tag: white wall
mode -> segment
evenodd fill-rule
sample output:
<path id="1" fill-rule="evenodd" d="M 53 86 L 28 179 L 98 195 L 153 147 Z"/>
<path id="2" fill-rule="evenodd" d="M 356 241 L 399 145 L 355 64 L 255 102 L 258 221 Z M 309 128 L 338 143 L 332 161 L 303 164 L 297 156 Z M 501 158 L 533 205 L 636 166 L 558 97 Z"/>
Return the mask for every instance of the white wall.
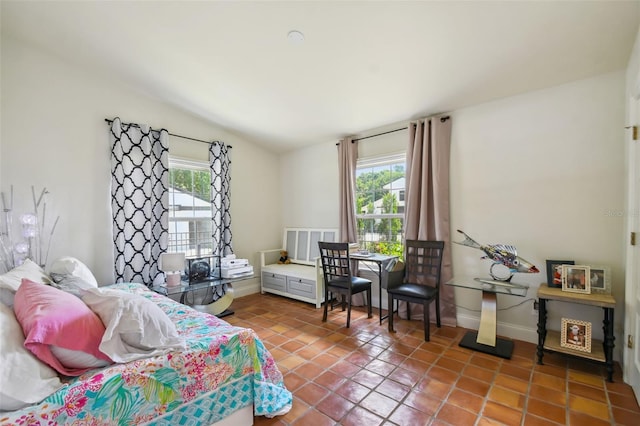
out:
<path id="1" fill-rule="evenodd" d="M 569 84 L 524 94 L 451 112 L 452 120 L 451 173 L 451 209 L 452 239 L 460 241 L 456 229 L 463 230 L 483 244 L 510 243 L 516 246 L 521 256 L 537 265 L 542 274 L 520 274 L 513 280 L 531 285 L 526 299 L 513 296 L 499 296 L 498 307 L 503 308 L 527 301 L 522 306 L 499 312 L 499 334 L 533 342 L 537 341 L 536 318 L 531 314 L 538 284 L 546 280 L 545 260 L 550 259 L 573 259 L 579 264 L 607 265 L 612 268 L 614 294 L 622 308 L 623 288 L 622 220 L 616 213 L 624 208 L 624 150 L 621 144 L 624 128 L 624 73 L 617 72 Z M 282 159 L 282 182 L 295 182 L 285 189 L 285 223 L 308 226 L 338 226 L 337 155 L 334 140 L 323 144 L 284 155 Z M 490 263 L 480 259 L 482 252 L 454 244 L 453 249 L 454 274 L 459 275 L 486 276 Z M 601 309 L 586 309 L 550 302 L 549 328 L 560 329 L 560 314 L 594 322 L 594 337 L 601 337 Z M 473 328 L 478 326 L 480 304 L 480 291 L 460 290 L 457 295 L 459 325 Z M 382 154 L 380 137 L 360 141 L 360 155 Z M 398 152 L 399 145 L 395 137 L 384 141 L 387 152 Z M 616 334 L 620 338 L 622 313 L 620 309 L 616 314 Z M 321 213 L 307 206 L 317 206 L 320 201 L 331 204 L 322 207 Z"/>
<path id="2" fill-rule="evenodd" d="M 118 116 L 124 121 L 146 123 L 155 128 L 165 128 L 173 133 L 206 140 L 220 140 L 232 145 L 232 227 L 234 248 L 237 256 L 249 258 L 254 265 L 258 264 L 257 250 L 279 245 L 281 224 L 280 179 L 277 156 L 217 126 L 136 92 L 107 77 L 87 71 L 2 36 L 1 111 L 0 184 L 3 192 L 8 193 L 11 184 L 14 188 L 16 211 L 31 207 L 30 185 L 50 190 L 48 211 L 61 215 L 56 231 L 50 261 L 63 254 L 78 257 L 90 267 L 100 283 L 113 282 L 110 205 L 110 149 L 108 141 L 108 126 L 103 119 Z M 171 137 L 170 150 L 182 157 L 206 159 L 206 145 Z M 257 291 L 259 281 L 254 279 L 253 286 Z"/>
<path id="3" fill-rule="evenodd" d="M 621 143 L 624 133 L 624 73 L 618 72 L 459 110 L 453 114 L 451 177 L 452 227 L 464 230 L 481 243 L 511 243 L 517 247 L 519 255 L 537 265 L 542 274 L 518 274 L 513 280 L 531 285 L 528 296 L 534 299 L 539 283 L 546 281 L 546 259 L 573 260 L 578 264 L 611 266 L 614 294 L 621 309 L 624 292 L 622 240 L 623 222 L 617 213 L 624 209 L 624 149 Z M 532 301 L 499 313 L 499 331 L 512 337 L 528 336 L 526 340 L 536 341 L 536 318 L 532 314 Z M 593 336 L 602 339 L 602 309 L 549 302 L 548 328 L 559 330 L 561 316 L 593 322 Z M 481 251 L 454 245 L 454 274 L 486 274 L 488 261 L 479 259 Z M 478 307 L 480 295 L 467 291 L 457 291 L 459 304 L 468 308 Z M 460 324 L 471 324 L 477 313 L 459 309 Z M 522 298 L 499 296 L 498 308 L 518 304 Z M 616 334 L 620 336 L 623 315 L 620 308 L 616 313 Z"/>

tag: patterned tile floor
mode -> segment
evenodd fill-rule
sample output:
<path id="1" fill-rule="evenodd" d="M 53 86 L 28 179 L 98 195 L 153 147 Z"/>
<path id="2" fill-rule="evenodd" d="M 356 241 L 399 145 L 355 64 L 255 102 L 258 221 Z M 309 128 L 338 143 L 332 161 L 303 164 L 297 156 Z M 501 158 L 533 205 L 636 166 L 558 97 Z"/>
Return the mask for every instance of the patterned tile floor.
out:
<path id="1" fill-rule="evenodd" d="M 603 365 L 547 352 L 544 357 L 545 365 L 536 365 L 535 344 L 516 340 L 513 357 L 508 360 L 461 348 L 457 344 L 467 329 L 431 326 L 431 342 L 423 342 L 422 322 L 401 320 L 395 322 L 396 333 L 388 334 L 386 321 L 379 325 L 378 315 L 368 320 L 363 310 L 352 311 L 351 329 L 345 328 L 346 314 L 338 309 L 330 311 L 327 323 L 321 321 L 322 311 L 308 304 L 273 295 L 256 294 L 236 299 L 232 306 L 236 314 L 225 318 L 232 324 L 253 328 L 275 358 L 294 397 L 293 407 L 288 414 L 272 419 L 255 417 L 255 425 L 354 425 L 362 426 L 385 425 L 630 425 L 640 425 L 640 408 L 630 387 L 622 382 L 620 368 L 617 364 L 613 383 L 606 382 Z"/>

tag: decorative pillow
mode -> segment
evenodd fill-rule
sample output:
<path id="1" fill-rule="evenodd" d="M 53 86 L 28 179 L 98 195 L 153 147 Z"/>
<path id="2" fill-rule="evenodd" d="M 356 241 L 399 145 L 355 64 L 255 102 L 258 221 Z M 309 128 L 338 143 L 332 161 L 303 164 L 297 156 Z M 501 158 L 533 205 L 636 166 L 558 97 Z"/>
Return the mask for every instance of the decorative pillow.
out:
<path id="1" fill-rule="evenodd" d="M 38 402 L 50 395 L 62 386 L 56 372 L 48 366 L 41 362 L 23 347 L 24 337 L 21 327 L 10 308 L 0 304 L 0 384 L 0 411 L 10 411 L 19 409 Z"/>
<path id="2" fill-rule="evenodd" d="M 100 346 L 100 350 L 116 362 L 128 362 L 133 360 L 166 353 L 175 350 L 182 350 L 186 348 L 184 338 L 179 336 L 174 324 L 160 307 L 150 300 L 142 296 L 111 289 L 98 288 L 83 291 L 82 300 L 101 318 L 106 327 Z"/>
<path id="3" fill-rule="evenodd" d="M 41 360 L 62 374 L 70 376 L 79 376 L 95 365 L 77 366 L 66 366 L 51 353 L 51 345 L 71 350 L 83 352 L 101 360 L 111 361 L 106 355 L 100 352 L 99 347 L 105 329 L 99 317 L 90 310 L 79 298 L 50 286 L 40 284 L 24 279 L 16 294 L 14 308 L 16 316 L 26 337 L 24 346 Z"/>
<path id="4" fill-rule="evenodd" d="M 88 267 L 79 260 L 73 257 L 66 256 L 58 259 L 52 263 L 49 272 L 56 282 L 60 281 L 66 277 L 72 276 L 80 278 L 95 287 L 99 287 L 97 281 Z"/>
<path id="5" fill-rule="evenodd" d="M 26 259 L 23 264 L 0 276 L 0 299 L 6 306 L 12 306 L 15 293 L 18 289 L 20 287 L 22 278 L 26 278 L 32 281 L 42 283 L 48 284 L 52 282 L 51 277 L 38 265 L 29 259 Z"/>

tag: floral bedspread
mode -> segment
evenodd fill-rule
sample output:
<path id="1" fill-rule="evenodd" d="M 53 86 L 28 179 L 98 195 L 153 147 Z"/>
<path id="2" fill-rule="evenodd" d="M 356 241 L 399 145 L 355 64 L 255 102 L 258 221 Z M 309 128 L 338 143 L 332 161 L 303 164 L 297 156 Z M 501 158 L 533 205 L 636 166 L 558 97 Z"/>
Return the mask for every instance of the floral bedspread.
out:
<path id="1" fill-rule="evenodd" d="M 111 288 L 133 292 L 153 300 L 167 313 L 187 342 L 188 350 L 111 366 L 91 371 L 77 378 L 69 379 L 65 386 L 38 404 L 18 411 L 0 414 L 0 425 L 131 425 L 149 422 L 241 378 L 250 374 L 253 384 L 254 415 L 271 416 L 285 414 L 291 408 L 292 396 L 284 385 L 282 376 L 270 354 L 253 330 L 232 326 L 226 322 L 211 315 L 199 312 L 151 291 L 141 284 L 126 283 L 112 285 Z"/>

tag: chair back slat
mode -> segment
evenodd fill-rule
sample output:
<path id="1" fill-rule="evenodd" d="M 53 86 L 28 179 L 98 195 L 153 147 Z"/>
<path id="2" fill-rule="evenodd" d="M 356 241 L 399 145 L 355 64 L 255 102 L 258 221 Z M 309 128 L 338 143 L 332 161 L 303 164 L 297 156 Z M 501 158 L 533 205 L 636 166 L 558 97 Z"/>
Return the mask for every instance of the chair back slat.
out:
<path id="1" fill-rule="evenodd" d="M 439 288 L 440 284 L 440 276 L 444 245 L 442 241 L 405 240 L 405 282 L 409 282 L 434 286 Z"/>
<path id="2" fill-rule="evenodd" d="M 318 242 L 324 275 L 325 281 L 326 282 L 343 279 L 349 282 L 351 278 L 351 273 L 349 251 L 349 243 Z"/>

